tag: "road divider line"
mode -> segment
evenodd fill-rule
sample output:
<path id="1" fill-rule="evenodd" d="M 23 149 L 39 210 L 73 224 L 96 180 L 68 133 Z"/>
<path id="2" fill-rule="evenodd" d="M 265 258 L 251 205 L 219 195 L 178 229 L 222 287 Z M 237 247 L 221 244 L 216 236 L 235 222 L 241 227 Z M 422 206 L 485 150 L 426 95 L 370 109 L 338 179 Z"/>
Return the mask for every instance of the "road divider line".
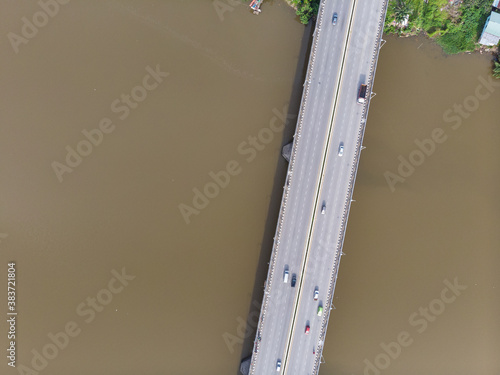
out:
<path id="1" fill-rule="evenodd" d="M 335 288 L 337 279 L 340 260 L 342 253 L 342 249 L 345 237 L 348 215 L 352 199 L 354 184 L 354 178 L 357 173 L 359 162 L 362 143 L 370 101 L 369 98 L 363 109 L 356 145 L 353 165 L 351 169 L 348 192 L 344 204 L 344 208 L 340 230 L 340 237 L 337 243 L 335 264 L 335 268 L 330 280 L 330 284 L 327 297 L 327 305 L 331 306 L 333 302 L 333 295 Z M 380 48 L 380 40 L 382 36 L 383 26 L 388 4 L 387 0 L 383 2 L 380 13 L 378 29 L 376 35 L 374 53 L 373 51 L 368 81 L 369 88 L 373 86 L 376 65 Z M 323 320 L 320 337 L 322 337 L 323 343 L 326 336 L 326 332 L 328 325 L 330 314 L 330 308 L 323 316 Z M 312 374 L 316 374 L 319 369 L 319 364 L 322 352 L 322 346 L 316 353 L 315 363 Z"/>
<path id="2" fill-rule="evenodd" d="M 321 189 L 326 160 L 330 146 L 330 141 L 333 130 L 334 117 L 335 117 L 339 94 L 342 81 L 343 70 L 349 43 L 355 9 L 357 2 L 358 1 L 354 0 L 349 15 L 349 24 L 345 41 L 341 64 L 340 66 L 338 80 L 330 118 L 330 125 L 328 129 L 326 146 L 323 155 L 319 176 L 315 198 L 312 217 L 309 223 L 309 234 L 307 237 L 306 247 L 301 266 L 300 277 L 297 296 L 294 303 L 294 307 L 291 324 L 291 328 L 288 336 L 286 350 L 282 362 L 283 370 L 283 374 L 286 375 L 288 358 L 296 327 L 296 321 L 298 308 L 300 307 L 300 299 L 302 292 L 302 286 L 305 273 L 307 267 L 307 263 L 314 226 L 314 221 L 316 216 L 319 196 Z"/>

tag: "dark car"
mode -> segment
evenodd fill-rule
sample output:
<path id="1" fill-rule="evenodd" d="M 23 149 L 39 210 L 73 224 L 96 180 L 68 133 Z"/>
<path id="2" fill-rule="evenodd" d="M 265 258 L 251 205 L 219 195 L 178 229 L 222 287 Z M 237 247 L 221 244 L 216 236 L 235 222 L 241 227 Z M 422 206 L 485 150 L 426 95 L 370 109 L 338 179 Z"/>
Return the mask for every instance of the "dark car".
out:
<path id="1" fill-rule="evenodd" d="M 295 287 L 296 283 L 296 275 L 294 274 L 292 275 L 291 286 L 294 287 Z"/>
<path id="2" fill-rule="evenodd" d="M 337 24 L 337 15 L 336 11 L 333 15 L 332 24 L 335 25 Z"/>

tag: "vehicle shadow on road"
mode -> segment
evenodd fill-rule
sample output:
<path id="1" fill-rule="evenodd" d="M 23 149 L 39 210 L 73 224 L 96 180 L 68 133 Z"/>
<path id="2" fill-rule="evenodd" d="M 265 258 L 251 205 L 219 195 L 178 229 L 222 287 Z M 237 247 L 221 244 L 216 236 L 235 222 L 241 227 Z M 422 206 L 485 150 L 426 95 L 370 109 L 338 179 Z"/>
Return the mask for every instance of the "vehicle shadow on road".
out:
<path id="1" fill-rule="evenodd" d="M 312 34 L 316 23 L 310 22 L 305 28 L 302 38 L 299 57 L 288 108 L 287 119 L 283 133 L 280 155 L 278 159 L 265 227 L 264 233 L 261 244 L 261 250 L 255 276 L 254 286 L 249 308 L 248 317 L 260 315 L 260 307 L 263 297 L 263 289 L 267 276 L 270 258 L 272 250 L 280 208 L 288 165 L 288 163 L 281 155 L 281 148 L 293 140 L 293 136 L 295 132 L 300 104 L 303 90 L 303 85 L 306 77 L 308 61 L 313 39 Z M 257 328 L 258 318 L 253 319 L 247 319 L 247 327 L 248 337 L 245 338 L 242 345 L 241 360 L 245 359 L 252 355 L 253 347 Z M 236 375 L 240 375 L 239 367 Z"/>

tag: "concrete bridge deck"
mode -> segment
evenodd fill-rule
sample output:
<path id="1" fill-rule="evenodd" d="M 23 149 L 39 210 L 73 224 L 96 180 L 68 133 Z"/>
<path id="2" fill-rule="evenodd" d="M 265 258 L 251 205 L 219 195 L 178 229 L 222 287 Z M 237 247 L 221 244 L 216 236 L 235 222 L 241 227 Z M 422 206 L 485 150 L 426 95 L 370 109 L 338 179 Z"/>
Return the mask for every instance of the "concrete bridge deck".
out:
<path id="1" fill-rule="evenodd" d="M 367 84 L 371 93 L 388 0 L 322 0 L 320 6 L 291 156 L 264 293 L 260 317 L 249 371 L 251 375 L 276 374 L 280 362 L 279 374 L 318 374 L 332 302 L 362 143 L 370 99 L 363 105 L 356 103 L 360 84 Z M 297 280 L 296 287 L 291 287 L 290 280 L 294 274 Z M 289 273 L 289 281 L 285 284 L 283 276 L 286 269 Z M 338 16 L 336 26 L 331 22 L 335 12 Z M 318 301 L 312 297 L 316 288 L 319 292 Z M 323 307 L 323 315 L 318 315 L 318 306 Z M 310 327 L 309 334 L 305 333 L 306 327 Z"/>

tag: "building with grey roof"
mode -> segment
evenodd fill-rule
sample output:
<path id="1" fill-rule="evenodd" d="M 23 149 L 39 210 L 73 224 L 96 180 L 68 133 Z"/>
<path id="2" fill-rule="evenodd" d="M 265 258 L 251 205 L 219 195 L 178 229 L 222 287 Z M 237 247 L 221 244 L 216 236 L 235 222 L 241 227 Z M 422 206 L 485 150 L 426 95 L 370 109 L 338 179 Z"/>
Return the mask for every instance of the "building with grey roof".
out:
<path id="1" fill-rule="evenodd" d="M 500 13 L 492 11 L 490 15 L 487 19 L 479 42 L 480 44 L 490 46 L 497 45 L 500 39 Z M 494 0 L 498 4 L 498 0 Z"/>

